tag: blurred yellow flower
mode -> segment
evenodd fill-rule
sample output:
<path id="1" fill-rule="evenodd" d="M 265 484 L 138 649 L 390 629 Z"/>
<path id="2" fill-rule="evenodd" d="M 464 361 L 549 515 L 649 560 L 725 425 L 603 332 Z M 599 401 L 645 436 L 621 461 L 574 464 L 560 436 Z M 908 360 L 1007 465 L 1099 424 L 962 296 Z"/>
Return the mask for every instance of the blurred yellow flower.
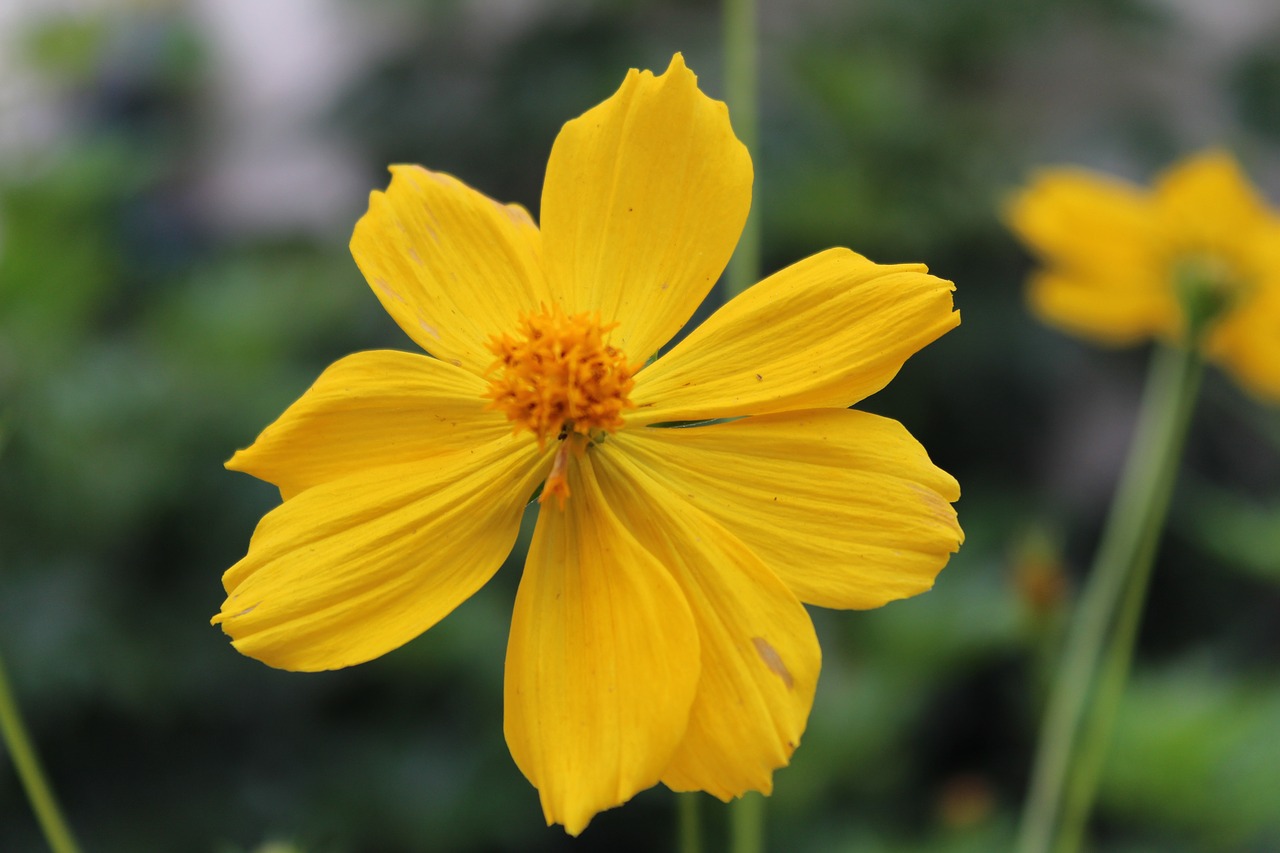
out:
<path id="1" fill-rule="evenodd" d="M 1280 219 L 1255 192 L 1230 154 L 1211 150 L 1177 163 L 1158 178 L 1150 191 L 1079 168 L 1044 169 L 1014 199 L 1008 211 L 1011 228 L 1042 260 L 1046 267 L 1032 276 L 1028 293 L 1032 308 L 1045 322 L 1102 343 L 1123 344 L 1154 338 L 1185 345 L 1191 329 L 1197 330 L 1202 354 L 1230 371 L 1244 388 L 1261 398 L 1280 401 Z"/>
<path id="2" fill-rule="evenodd" d="M 631 71 L 617 94 L 564 127 L 553 146 L 543 190 L 541 230 L 522 207 L 498 204 L 450 176 L 397 165 L 387 192 L 374 192 L 351 241 L 353 256 L 387 311 L 433 357 L 388 351 L 359 353 L 340 360 L 228 467 L 275 483 L 285 500 L 259 523 L 246 556 L 223 575 L 228 598 L 216 618 L 240 652 L 293 671 L 340 668 L 383 655 L 431 627 L 489 580 L 512 550 L 527 501 L 541 483 L 543 501 L 514 606 L 505 675 L 505 734 L 518 767 L 539 790 L 545 816 L 576 835 L 594 815 L 657 783 L 725 798 L 771 789 L 773 769 L 786 765 L 806 725 L 820 665 L 819 645 L 803 604 L 865 609 L 926 590 L 963 537 L 952 506 L 959 489 L 898 422 L 844 408 L 887 384 L 910 355 L 958 324 L 949 285 L 916 265 L 880 266 L 842 248 L 821 253 L 769 277 L 727 305 L 653 364 L 645 361 L 683 326 L 723 271 L 751 204 L 752 165 L 721 104 L 705 97 L 678 54 L 663 76 Z M 731 418 L 708 425 L 661 429 L 667 423 Z"/>

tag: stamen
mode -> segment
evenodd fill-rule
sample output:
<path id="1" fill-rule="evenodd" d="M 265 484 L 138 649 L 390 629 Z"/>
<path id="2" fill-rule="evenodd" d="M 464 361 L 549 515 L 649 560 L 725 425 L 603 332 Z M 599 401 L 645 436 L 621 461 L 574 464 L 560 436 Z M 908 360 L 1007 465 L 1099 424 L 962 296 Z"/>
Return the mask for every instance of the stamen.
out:
<path id="1" fill-rule="evenodd" d="M 541 447 L 562 432 L 589 436 L 596 431 L 612 432 L 623 424 L 622 412 L 634 406 L 627 397 L 634 384 L 634 371 L 621 351 L 605 341 L 606 334 L 617 324 L 603 325 L 596 314 L 565 315 L 559 308 L 544 309 L 524 317 L 515 333 L 493 337 L 487 345 L 496 358 L 489 371 L 488 409 L 504 411 L 517 433 L 525 428 L 533 432 Z"/>
<path id="2" fill-rule="evenodd" d="M 569 454 L 582 455 L 590 442 L 598 441 L 623 425 L 623 412 L 635 405 L 627 398 L 634 385 L 635 370 L 618 348 L 606 342 L 606 336 L 617 324 L 604 325 L 597 314 L 566 315 L 559 307 L 537 311 L 521 319 L 515 333 L 492 337 L 487 346 L 497 358 L 489 368 L 488 409 L 505 412 L 516 433 L 527 429 L 533 433 L 541 450 L 551 440 L 561 441 L 538 502 L 544 503 L 554 495 L 562 511 L 571 492 L 568 483 Z"/>
<path id="3" fill-rule="evenodd" d="M 558 500 L 558 508 L 563 511 L 565 507 L 565 503 L 571 492 L 568 483 L 567 475 L 568 455 L 573 442 L 567 439 L 561 443 L 554 457 L 552 469 L 545 482 L 539 500 L 540 504 L 545 503 L 549 496 L 555 496 Z"/>

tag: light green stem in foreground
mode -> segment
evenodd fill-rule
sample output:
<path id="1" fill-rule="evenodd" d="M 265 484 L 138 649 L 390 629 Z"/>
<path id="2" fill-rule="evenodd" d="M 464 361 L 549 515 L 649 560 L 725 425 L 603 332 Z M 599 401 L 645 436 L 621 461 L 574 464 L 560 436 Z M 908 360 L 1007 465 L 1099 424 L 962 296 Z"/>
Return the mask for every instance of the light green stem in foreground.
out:
<path id="1" fill-rule="evenodd" d="M 758 152 L 758 93 L 756 0 L 724 0 L 723 39 L 726 100 L 734 130 L 754 159 Z M 759 219 L 754 202 L 726 273 L 727 298 L 732 298 L 754 284 L 758 278 L 761 264 Z"/>
<path id="2" fill-rule="evenodd" d="M 1159 347 L 1155 352 L 1127 462 L 1111 508 L 1103 538 L 1069 630 L 1038 743 L 1028 799 L 1025 806 L 1016 849 L 1021 853 L 1073 853 L 1078 850 L 1092 805 L 1116 707 L 1124 687 L 1159 535 L 1165 520 L 1201 374 L 1201 361 L 1194 347 Z"/>
<path id="3" fill-rule="evenodd" d="M 30 742 L 10 686 L 2 658 L 0 658 L 0 733 L 50 848 L 55 853 L 75 853 L 78 849 L 70 830 L 63 818 L 55 798 L 45 779 L 37 756 Z"/>
<path id="4" fill-rule="evenodd" d="M 678 814 L 678 841 L 680 853 L 702 853 L 702 836 L 699 792 L 687 792 L 676 794 Z"/>

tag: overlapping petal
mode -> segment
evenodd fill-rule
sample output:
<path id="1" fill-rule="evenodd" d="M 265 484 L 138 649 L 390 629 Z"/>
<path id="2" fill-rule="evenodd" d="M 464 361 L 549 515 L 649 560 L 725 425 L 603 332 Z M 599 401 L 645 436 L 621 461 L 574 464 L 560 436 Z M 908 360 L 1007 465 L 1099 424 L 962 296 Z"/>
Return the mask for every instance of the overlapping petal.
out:
<path id="1" fill-rule="evenodd" d="M 675 334 L 692 314 L 722 272 L 738 240 L 750 205 L 752 169 L 748 152 L 733 134 L 725 105 L 702 94 L 678 53 L 663 76 L 632 70 L 615 96 L 565 125 L 556 140 L 548 164 L 540 213 L 548 281 L 567 312 L 599 311 L 604 321 L 618 323 L 611 340 L 638 365 Z"/>
<path id="2" fill-rule="evenodd" d="M 848 409 L 824 409 L 760 416 L 705 427 L 631 430 L 617 435 L 613 443 L 691 505 L 706 513 L 750 548 L 803 602 L 833 608 L 870 608 L 925 591 L 964 539 L 951 503 L 960 497 L 957 481 L 932 464 L 923 447 L 897 421 Z"/>
<path id="3" fill-rule="evenodd" d="M 548 824 L 558 822 L 576 836 L 597 812 L 616 806 L 657 782 L 684 735 L 699 679 L 699 637 L 683 594 L 665 568 L 623 527 L 603 498 L 588 456 L 568 468 L 572 496 L 564 510 L 546 508 L 540 515 L 515 604 L 505 672 L 505 732 L 513 758 L 538 790 Z"/>
<path id="4" fill-rule="evenodd" d="M 484 345 L 493 334 L 512 330 L 520 316 L 549 302 L 542 271 L 539 231 L 523 207 L 499 204 L 449 175 L 410 165 L 392 166 L 392 181 L 385 192 L 371 192 L 369 210 L 357 223 L 351 241 L 351 252 L 380 302 L 410 338 L 434 356 L 482 374 L 494 359 Z"/>
<path id="5" fill-rule="evenodd" d="M 639 373 L 632 399 L 637 405 L 629 420 L 636 423 L 727 417 L 821 407 L 846 407 L 884 387 L 908 357 L 958 324 L 960 315 L 952 310 L 952 283 L 928 275 L 923 265 L 878 265 L 846 249 L 833 249 L 811 257 L 770 276 L 728 303 L 665 355 Z"/>
<path id="6" fill-rule="evenodd" d="M 820 651 L 810 618 L 799 600 L 775 574 L 737 538 L 634 459 L 624 449 L 607 442 L 596 449 L 596 468 L 606 500 L 639 542 L 668 568 L 683 592 L 698 628 L 702 669 L 686 733 L 661 780 L 674 790 L 702 790 L 726 800 L 751 790 L 771 792 L 772 771 L 787 764 L 805 729 L 820 669 Z"/>
<path id="7" fill-rule="evenodd" d="M 278 486 L 286 500 L 310 487 L 382 466 L 432 461 L 460 451 L 481 447 L 511 430 L 503 415 L 484 410 L 485 383 L 472 373 L 422 355 L 390 351 L 355 353 L 329 366 L 310 389 L 261 434 L 252 446 L 239 452 L 226 464 L 229 469 L 242 471 Z"/>
<path id="8" fill-rule="evenodd" d="M 382 467 L 310 488 L 264 516 L 252 538 L 248 555 L 225 572 L 222 582 L 229 596 L 213 622 L 221 624 L 239 651 L 275 667 L 309 671 L 340 668 L 369 660 L 408 642 L 444 617 L 491 578 L 513 546 L 526 498 L 548 469 L 550 460 L 532 444 L 505 436 L 482 447 L 444 458 Z"/>

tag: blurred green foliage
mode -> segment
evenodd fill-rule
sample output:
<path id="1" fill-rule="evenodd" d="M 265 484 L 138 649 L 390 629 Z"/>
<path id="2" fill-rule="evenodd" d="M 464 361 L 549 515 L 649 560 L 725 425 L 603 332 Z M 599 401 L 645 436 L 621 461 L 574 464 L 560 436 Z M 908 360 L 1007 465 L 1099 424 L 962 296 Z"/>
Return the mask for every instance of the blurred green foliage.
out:
<path id="1" fill-rule="evenodd" d="M 7 444 L 0 458 L 0 641 L 52 778 L 87 849 L 128 851 L 659 850 L 674 838 L 672 796 L 660 788 L 598 818 L 578 841 L 543 827 L 536 796 L 510 761 L 501 734 L 501 665 L 521 548 L 483 592 L 410 646 L 360 668 L 320 675 L 278 673 L 237 655 L 208 620 L 223 598 L 218 575 L 243 554 L 256 520 L 278 500 L 271 488 L 220 468 L 336 358 L 360 348 L 410 346 L 365 288 L 340 235 L 295 229 L 229 231 L 203 212 L 198 173 L 208 154 L 215 48 L 182 8 L 136 6 L 77 18 L 44 17 L 19 34 L 24 55 L 68 120 L 53 144 L 0 161 L 0 404 Z M 1141 180 L 1171 155 L 1215 141 L 1234 144 L 1259 177 L 1279 175 L 1277 20 L 1228 52 L 1204 85 L 1222 105 L 1223 126 L 1187 123 L 1188 105 L 1144 96 L 1145 63 L 1177 63 L 1206 40 L 1166 3 L 1077 0 L 1032 4 L 1003 0 L 763 4 L 763 133 L 755 189 L 769 271 L 829 245 L 847 245 L 880 261 L 922 260 L 957 284 L 964 326 L 924 352 L 866 408 L 901 419 L 966 490 L 959 509 L 969 539 L 930 594 L 871 613 L 816 613 L 825 666 L 807 736 L 767 807 L 772 849 L 794 851 L 992 851 L 1007 847 L 1021 798 L 1045 680 L 1078 568 L 1088 561 L 1134 409 L 1143 353 L 1095 352 L 1034 325 L 1019 302 L 1026 262 L 998 223 L 1002 197 L 1046 157 L 1124 168 Z M 1251 851 L 1280 848 L 1280 539 L 1280 428 L 1275 417 L 1215 376 L 1201 408 L 1157 575 L 1138 663 L 1103 783 L 1096 850 Z M 679 48 L 712 94 L 721 93 L 716 5 L 671 0 L 542 6 L 498 27 L 461 3 L 388 3 L 350 9 L 391 16 L 400 35 L 365 63 L 322 122 L 373 177 L 392 161 L 423 162 L 536 212 L 544 161 L 559 125 L 611 93 L 628 66 L 661 68 Z M 41 843 L 14 776 L 0 769 L 0 850 L 38 850 Z M 1078 50 L 1104 65 L 1103 75 L 1057 80 L 1061 109 L 1045 109 L 1043 76 L 1079 71 Z M 723 836 L 723 808 L 702 797 L 711 836 Z"/>

